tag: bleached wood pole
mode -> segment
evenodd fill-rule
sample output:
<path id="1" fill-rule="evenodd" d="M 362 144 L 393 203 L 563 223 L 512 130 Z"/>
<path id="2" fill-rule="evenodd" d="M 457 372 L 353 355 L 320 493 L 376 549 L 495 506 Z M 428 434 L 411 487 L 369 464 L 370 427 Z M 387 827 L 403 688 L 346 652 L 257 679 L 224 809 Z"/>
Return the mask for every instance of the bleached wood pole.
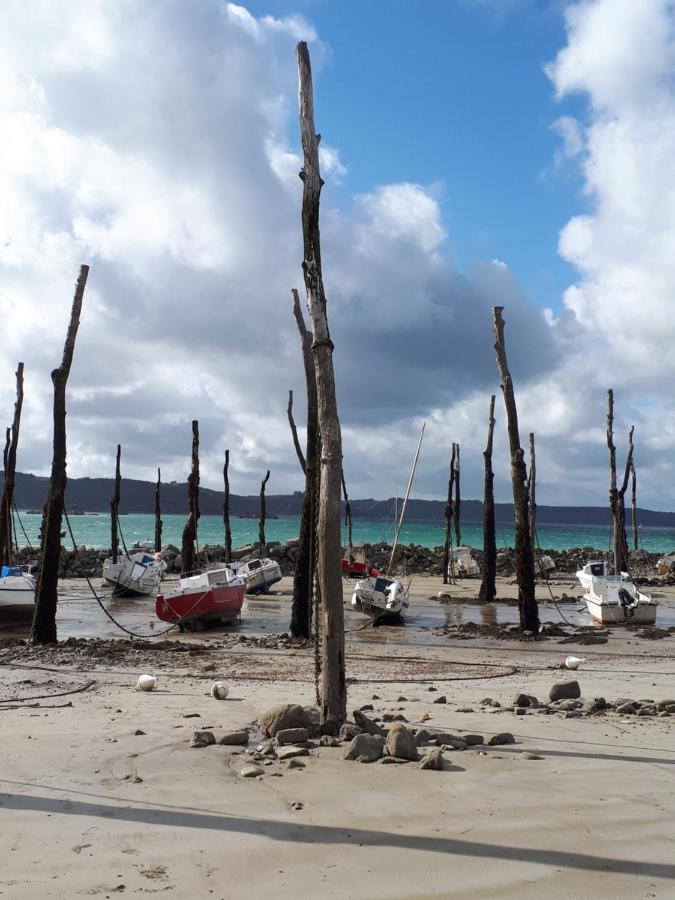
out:
<path id="1" fill-rule="evenodd" d="M 162 548 L 162 539 L 163 525 L 161 517 L 161 471 L 158 466 L 157 475 L 157 480 L 155 490 L 154 506 L 155 516 L 155 525 L 154 544 L 155 552 L 160 552 Z"/>
<path id="2" fill-rule="evenodd" d="M 89 267 L 82 264 L 76 286 L 61 365 L 51 373 L 54 390 L 53 413 L 53 456 L 48 495 L 43 516 L 38 578 L 35 597 L 35 608 L 30 640 L 35 644 L 55 643 L 57 639 L 56 616 L 58 598 L 57 591 L 61 542 L 60 538 L 67 480 L 66 467 L 67 446 L 66 441 L 66 388 L 72 362 Z"/>
<path id="3" fill-rule="evenodd" d="M 527 469 L 524 457 L 524 452 L 520 444 L 517 410 L 512 380 L 508 367 L 504 336 L 504 322 L 502 316 L 503 307 L 493 307 L 493 321 L 495 341 L 495 348 L 506 412 L 510 452 L 515 521 L 515 553 L 516 575 L 518 583 L 520 624 L 521 629 L 538 633 L 539 627 L 538 607 L 535 595 L 534 558 L 530 535 L 529 504 L 527 485 Z"/>
<path id="4" fill-rule="evenodd" d="M 320 475 L 319 467 L 320 451 L 320 438 L 318 426 L 317 395 L 315 363 L 312 347 L 313 341 L 312 332 L 307 328 L 303 314 L 298 291 L 292 288 L 293 312 L 300 338 L 306 384 L 307 403 L 306 450 L 304 455 L 298 454 L 298 459 L 305 476 L 305 489 L 301 517 L 298 552 L 294 576 L 290 631 L 293 636 L 309 639 L 312 621 L 315 562 L 314 542 L 315 528 L 315 514 L 318 507 Z M 314 626 L 319 628 L 318 616 Z"/>
<path id="5" fill-rule="evenodd" d="M 117 564 L 118 558 L 119 547 L 118 532 L 118 520 L 120 500 L 120 494 L 121 472 L 120 466 L 121 462 L 121 445 L 117 445 L 116 458 L 116 462 L 113 498 L 111 500 L 111 548 L 112 562 Z"/>
<path id="6" fill-rule="evenodd" d="M 444 512 L 445 524 L 444 549 L 443 566 L 443 585 L 449 584 L 450 558 L 450 550 L 453 508 L 453 492 L 455 471 L 454 466 L 456 449 L 456 445 L 453 441 L 452 446 L 449 470 L 447 500 Z"/>
<path id="7" fill-rule="evenodd" d="M 223 515 L 225 543 L 225 562 L 229 564 L 232 560 L 232 535 L 230 521 L 230 497 L 229 474 L 229 449 L 226 448 L 223 472 L 224 482 L 224 492 Z"/>
<path id="8" fill-rule="evenodd" d="M 7 429 L 7 439 L 3 461 L 4 465 L 4 481 L 2 499 L 0 503 L 0 564 L 12 565 L 14 543 L 13 534 L 13 520 L 12 515 L 15 480 L 16 463 L 23 398 L 23 379 L 24 363 L 19 361 L 16 373 L 16 399 L 12 427 Z"/>
<path id="9" fill-rule="evenodd" d="M 455 495 L 453 506 L 454 523 L 456 542 L 457 547 L 461 545 L 461 503 L 460 480 L 460 444 L 456 442 L 454 483 Z"/>
<path id="10" fill-rule="evenodd" d="M 483 556 L 481 568 L 481 583 L 479 591 L 479 600 L 483 602 L 493 602 L 496 597 L 496 531 L 494 497 L 494 476 L 492 465 L 493 440 L 495 421 L 494 417 L 495 395 L 490 398 L 488 425 L 488 436 L 484 454 L 483 542 Z"/>
<path id="11" fill-rule="evenodd" d="M 259 527 L 259 556 L 261 559 L 266 552 L 266 538 L 265 533 L 266 511 L 266 505 L 265 490 L 271 474 L 269 469 L 261 483 L 260 496 Z"/>
<path id="12" fill-rule="evenodd" d="M 199 465 L 199 426 L 197 420 L 192 420 L 192 436 L 191 470 L 188 480 L 188 495 L 189 515 L 182 536 L 181 561 L 181 574 L 188 574 L 195 571 L 195 546 L 200 515 L 199 502 L 200 466 Z"/>
<path id="13" fill-rule="evenodd" d="M 346 696 L 344 619 L 340 554 L 340 503 L 342 452 L 341 432 L 337 407 L 333 363 L 333 347 L 328 326 L 321 260 L 319 221 L 320 194 L 322 185 L 319 163 L 319 139 L 314 126 L 313 92 L 309 52 L 305 42 L 299 42 L 296 51 L 299 81 L 300 128 L 304 162 L 300 176 L 303 182 L 302 220 L 304 256 L 302 265 L 309 311 L 312 325 L 321 449 L 316 562 L 322 614 L 322 655 L 321 728 L 326 733 L 336 734 L 346 717 Z"/>

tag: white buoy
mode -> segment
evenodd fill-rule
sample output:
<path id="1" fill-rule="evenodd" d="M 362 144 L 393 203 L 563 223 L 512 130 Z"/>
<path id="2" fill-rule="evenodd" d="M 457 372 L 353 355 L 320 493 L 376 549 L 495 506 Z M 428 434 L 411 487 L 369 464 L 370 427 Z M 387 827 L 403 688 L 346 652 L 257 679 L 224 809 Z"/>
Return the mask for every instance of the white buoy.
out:
<path id="1" fill-rule="evenodd" d="M 566 658 L 564 664 L 567 669 L 573 670 L 577 670 L 580 666 L 580 665 L 586 661 L 585 658 L 581 658 L 571 655 Z"/>
<path id="2" fill-rule="evenodd" d="M 229 689 L 225 682 L 221 681 L 217 681 L 212 684 L 210 691 L 212 697 L 219 700 L 224 700 L 228 697 Z"/>
<path id="3" fill-rule="evenodd" d="M 157 683 L 156 676 L 145 674 L 139 676 L 136 685 L 136 690 L 148 692 L 155 690 Z"/>

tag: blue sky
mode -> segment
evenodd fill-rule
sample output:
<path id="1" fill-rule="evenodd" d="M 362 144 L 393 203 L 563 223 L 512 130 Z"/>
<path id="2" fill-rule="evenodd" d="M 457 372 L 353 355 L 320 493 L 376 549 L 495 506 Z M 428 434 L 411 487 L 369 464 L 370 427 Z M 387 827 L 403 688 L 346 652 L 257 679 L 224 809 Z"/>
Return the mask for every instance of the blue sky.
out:
<path id="1" fill-rule="evenodd" d="M 315 76 L 318 127 L 327 141 L 340 149 L 342 163 L 348 167 L 338 202 L 349 203 L 349 195 L 372 189 L 372 185 L 405 181 L 439 185 L 448 249 L 461 271 L 477 260 L 503 259 L 515 273 L 533 302 L 559 310 L 562 291 L 575 279 L 575 271 L 558 256 L 558 232 L 572 216 L 585 210 L 578 175 L 571 167 L 555 167 L 553 160 L 562 140 L 550 127 L 561 114 L 580 114 L 581 101 L 558 102 L 544 68 L 565 43 L 564 21 L 558 4 L 545 0 L 482 3 L 466 0 L 256 0 L 246 5 L 255 16 L 301 14 L 315 26 L 329 50 Z"/>

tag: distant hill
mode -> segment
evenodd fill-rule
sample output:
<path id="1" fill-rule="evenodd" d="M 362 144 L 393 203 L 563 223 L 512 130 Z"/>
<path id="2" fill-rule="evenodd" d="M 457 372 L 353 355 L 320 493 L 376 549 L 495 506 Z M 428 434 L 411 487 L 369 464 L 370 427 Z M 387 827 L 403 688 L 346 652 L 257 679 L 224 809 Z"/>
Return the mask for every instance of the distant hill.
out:
<path id="1" fill-rule="evenodd" d="M 109 478 L 73 478 L 68 481 L 66 500 L 68 506 L 77 507 L 86 512 L 108 512 L 113 491 L 113 480 Z M 538 506 L 538 522 L 544 524 L 609 525 L 609 511 L 603 507 L 576 507 Z M 123 478 L 121 488 L 121 513 L 153 513 L 155 483 Z M 16 504 L 19 509 L 41 509 L 46 499 L 49 478 L 17 472 L 15 495 Z M 161 502 L 163 514 L 187 514 L 187 483 L 170 482 L 161 486 Z M 364 499 L 351 501 L 353 518 L 391 519 L 396 501 L 392 498 L 387 500 Z M 409 500 L 407 516 L 408 521 L 443 521 L 445 502 L 438 500 Z M 268 516 L 300 515 L 302 503 L 302 491 L 287 495 L 271 495 L 266 498 Z M 675 527 L 675 513 L 638 509 L 638 520 L 642 526 Z M 200 488 L 200 511 L 206 515 L 222 515 L 223 493 L 206 488 Z M 257 515 L 259 508 L 259 496 L 230 495 L 231 515 Z M 462 505 L 462 519 L 466 522 L 480 522 L 482 518 L 482 502 L 475 500 L 463 500 Z M 513 522 L 513 504 L 497 503 L 496 518 L 499 523 L 506 524 Z M 4 480 L 4 473 L 0 473 L 0 491 Z"/>

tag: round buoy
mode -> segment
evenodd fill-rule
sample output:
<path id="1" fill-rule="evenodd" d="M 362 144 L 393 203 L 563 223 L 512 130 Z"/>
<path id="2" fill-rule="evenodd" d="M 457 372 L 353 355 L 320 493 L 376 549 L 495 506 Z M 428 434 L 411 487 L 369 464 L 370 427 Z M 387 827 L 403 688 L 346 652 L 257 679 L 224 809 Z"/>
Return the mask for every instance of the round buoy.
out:
<path id="1" fill-rule="evenodd" d="M 157 684 L 156 676 L 145 674 L 139 676 L 136 685 L 136 690 L 149 692 L 154 690 Z"/>
<path id="2" fill-rule="evenodd" d="M 212 684 L 210 692 L 212 697 L 219 700 L 224 700 L 228 697 L 229 689 L 225 682 L 221 681 L 217 681 Z"/>

